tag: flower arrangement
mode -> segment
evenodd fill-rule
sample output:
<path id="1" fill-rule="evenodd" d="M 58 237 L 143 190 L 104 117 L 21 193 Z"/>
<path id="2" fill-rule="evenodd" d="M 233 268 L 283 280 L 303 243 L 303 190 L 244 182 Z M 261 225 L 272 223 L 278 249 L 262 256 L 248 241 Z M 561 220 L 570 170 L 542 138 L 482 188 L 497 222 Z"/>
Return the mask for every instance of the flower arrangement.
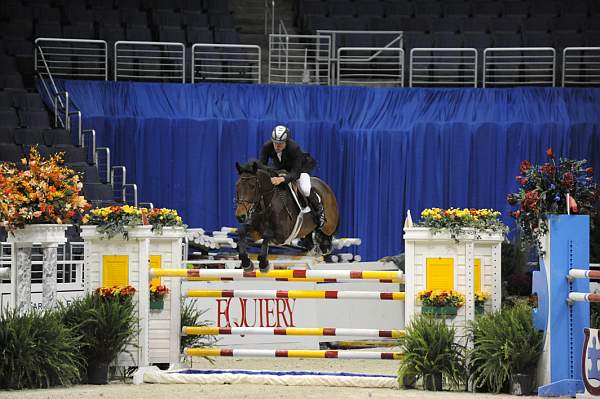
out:
<path id="1" fill-rule="evenodd" d="M 475 309 L 475 313 L 476 315 L 480 315 L 484 313 L 484 309 L 485 303 L 491 296 L 489 293 L 481 291 L 476 291 L 474 295 Z"/>
<path id="2" fill-rule="evenodd" d="M 434 234 L 443 231 L 449 231 L 452 238 L 457 239 L 458 236 L 465 234 L 465 229 L 474 229 L 477 239 L 481 232 L 496 233 L 500 233 L 505 234 L 509 229 L 498 219 L 500 212 L 489 209 L 482 209 L 466 208 L 462 209 L 456 208 L 445 209 L 439 208 L 429 208 L 422 211 L 421 216 L 421 221 L 416 225 L 431 228 Z"/>
<path id="3" fill-rule="evenodd" d="M 464 305 L 465 301 L 464 295 L 459 292 L 452 290 L 422 290 L 417 294 L 417 298 L 422 302 L 423 306 L 427 306 L 442 307 L 446 306 L 458 308 Z"/>
<path id="4" fill-rule="evenodd" d="M 491 295 L 489 293 L 481 291 L 477 291 L 476 293 L 475 291 L 475 306 L 478 307 L 483 307 L 486 301 L 490 299 Z"/>
<path id="5" fill-rule="evenodd" d="M 541 243 L 540 239 L 548 230 L 546 215 L 551 214 L 571 213 L 580 214 L 594 214 L 598 211 L 594 207 L 600 199 L 600 188 L 593 180 L 593 167 L 586 167 L 587 160 L 580 161 L 561 158 L 557 161 L 552 148 L 548 148 L 546 152 L 548 161 L 541 165 L 532 165 L 530 161 L 524 159 L 520 165 L 520 175 L 515 177 L 520 187 L 518 191 L 507 196 L 507 203 L 518 208 L 509 214 L 515 219 L 521 230 L 521 241 L 525 246 L 532 245 L 541 253 Z"/>
<path id="6" fill-rule="evenodd" d="M 32 224 L 67 224 L 72 223 L 91 207 L 80 193 L 83 186 L 78 175 L 73 170 L 63 166 L 62 153 L 55 154 L 48 159 L 42 158 L 36 148 L 32 146 L 28 160 L 24 158 L 20 162 L 28 168 L 20 171 L 14 163 L 0 163 L 0 190 L 3 194 L 0 198 L 0 225 L 10 231 Z"/>
<path id="7" fill-rule="evenodd" d="M 170 290 L 164 285 L 159 285 L 151 282 L 149 290 L 150 290 L 150 295 L 151 299 L 162 299 L 168 294 Z"/>
<path id="8" fill-rule="evenodd" d="M 142 212 L 147 217 L 148 223 L 153 226 L 152 231 L 155 231 L 161 235 L 163 227 L 176 226 L 183 226 L 182 219 L 178 214 L 177 211 L 165 208 L 156 208 L 150 209 L 142 208 Z"/>
<path id="9" fill-rule="evenodd" d="M 97 225 L 97 231 L 111 238 L 117 235 L 122 235 L 126 240 L 128 237 L 127 227 L 135 227 L 145 225 L 152 225 L 152 231 L 162 234 L 163 228 L 170 226 L 184 226 L 181 218 L 177 213 L 177 211 L 164 208 L 156 208 L 152 209 L 132 207 L 128 205 L 93 209 L 90 213 L 84 216 L 83 223 L 87 225 Z"/>
<path id="10" fill-rule="evenodd" d="M 123 300 L 127 299 L 132 298 L 136 291 L 135 287 L 129 286 L 120 286 L 104 287 L 100 287 L 95 290 L 95 294 L 100 297 L 107 299 L 116 299 Z"/>

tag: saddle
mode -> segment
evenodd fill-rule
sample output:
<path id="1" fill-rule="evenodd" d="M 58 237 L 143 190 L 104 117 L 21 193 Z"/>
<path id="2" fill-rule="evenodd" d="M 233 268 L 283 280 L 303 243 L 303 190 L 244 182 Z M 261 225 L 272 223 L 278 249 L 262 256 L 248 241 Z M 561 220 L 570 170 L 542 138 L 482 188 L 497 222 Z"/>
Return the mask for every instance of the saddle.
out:
<path id="1" fill-rule="evenodd" d="M 307 200 L 300 191 L 298 187 L 295 183 L 288 183 L 287 185 L 298 208 L 299 212 L 293 229 L 288 237 L 285 241 L 283 245 L 290 245 L 297 236 L 302 226 L 304 219 L 305 215 L 310 214 L 312 209 L 308 206 L 308 202 Z M 304 206 L 301 204 L 300 197 L 304 201 Z"/>

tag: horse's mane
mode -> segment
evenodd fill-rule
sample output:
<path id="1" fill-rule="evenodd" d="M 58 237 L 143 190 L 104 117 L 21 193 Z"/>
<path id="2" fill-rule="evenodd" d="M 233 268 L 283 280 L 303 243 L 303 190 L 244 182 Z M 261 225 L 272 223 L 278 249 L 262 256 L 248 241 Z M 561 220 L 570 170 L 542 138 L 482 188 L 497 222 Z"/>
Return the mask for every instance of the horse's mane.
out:
<path id="1" fill-rule="evenodd" d="M 239 165 L 238 170 L 241 173 L 246 173 L 254 175 L 260 170 L 267 172 L 271 176 L 277 176 L 277 171 L 273 168 L 263 164 L 263 163 L 258 160 L 253 159 L 244 164 Z"/>

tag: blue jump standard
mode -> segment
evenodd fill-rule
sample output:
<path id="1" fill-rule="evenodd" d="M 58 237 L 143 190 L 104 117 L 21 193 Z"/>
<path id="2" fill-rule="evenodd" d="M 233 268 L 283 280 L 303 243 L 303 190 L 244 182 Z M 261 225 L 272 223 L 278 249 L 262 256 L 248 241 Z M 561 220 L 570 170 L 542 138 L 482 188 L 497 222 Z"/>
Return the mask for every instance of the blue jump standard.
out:
<path id="1" fill-rule="evenodd" d="M 550 244 L 546 250 L 549 254 L 551 265 L 546 265 L 540 258 L 540 270 L 533 273 L 533 292 L 538 298 L 538 307 L 533 312 L 535 326 L 544 332 L 544 348 L 549 351 L 549 359 L 544 365 L 541 361 L 539 367 L 548 366 L 550 382 L 538 388 L 538 395 L 543 397 L 558 396 L 572 396 L 584 391 L 581 370 L 581 356 L 584 339 L 584 329 L 589 326 L 590 315 L 589 302 L 568 303 L 567 298 L 570 292 L 589 292 L 589 279 L 567 280 L 569 269 L 589 270 L 589 216 L 549 215 L 548 221 Z"/>

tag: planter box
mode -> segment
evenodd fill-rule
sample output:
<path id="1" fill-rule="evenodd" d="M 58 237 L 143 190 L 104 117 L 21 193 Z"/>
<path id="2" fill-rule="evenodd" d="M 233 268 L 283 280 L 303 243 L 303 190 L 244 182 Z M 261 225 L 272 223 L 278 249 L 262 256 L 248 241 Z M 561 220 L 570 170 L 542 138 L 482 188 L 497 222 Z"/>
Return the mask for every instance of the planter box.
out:
<path id="1" fill-rule="evenodd" d="M 150 301 L 150 309 L 155 310 L 163 310 L 164 308 L 164 298 L 152 298 L 151 296 Z"/>
<path id="2" fill-rule="evenodd" d="M 436 315 L 444 317 L 445 316 L 456 316 L 459 308 L 452 306 L 421 306 L 421 313 L 425 314 Z"/>
<path id="3" fill-rule="evenodd" d="M 481 315 L 485 313 L 485 309 L 484 305 L 475 305 L 475 315 Z"/>

